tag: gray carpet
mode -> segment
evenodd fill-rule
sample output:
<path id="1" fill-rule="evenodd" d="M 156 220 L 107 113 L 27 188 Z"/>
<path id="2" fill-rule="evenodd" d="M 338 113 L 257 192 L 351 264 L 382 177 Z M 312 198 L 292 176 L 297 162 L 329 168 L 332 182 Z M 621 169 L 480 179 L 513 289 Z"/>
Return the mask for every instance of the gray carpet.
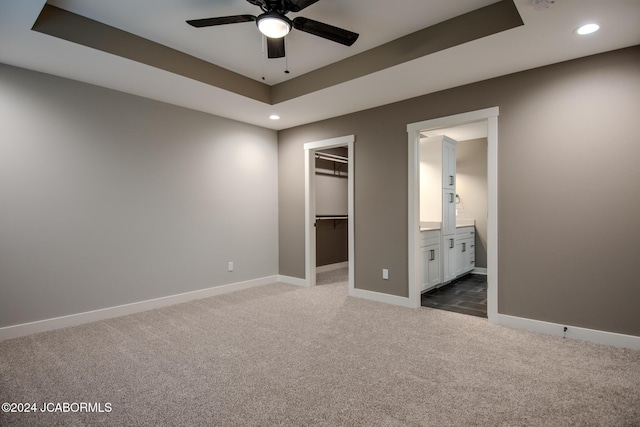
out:
<path id="1" fill-rule="evenodd" d="M 110 403 L 111 412 L 0 414 L 0 425 L 81 425 L 363 426 L 640 426 L 640 352 L 504 328 L 489 324 L 485 319 L 427 308 L 413 310 L 348 297 L 346 282 L 307 289 L 284 284 L 270 285 L 91 324 L 0 342 L 0 402 L 89 402 Z"/>

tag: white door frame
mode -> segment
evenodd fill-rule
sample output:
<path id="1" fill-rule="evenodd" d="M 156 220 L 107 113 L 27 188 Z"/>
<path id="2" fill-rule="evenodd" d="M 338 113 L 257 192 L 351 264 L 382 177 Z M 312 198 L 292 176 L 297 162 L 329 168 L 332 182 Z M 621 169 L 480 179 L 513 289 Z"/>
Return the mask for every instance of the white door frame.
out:
<path id="1" fill-rule="evenodd" d="M 430 130 L 486 120 L 488 132 L 487 173 L 488 186 L 487 205 L 488 214 L 487 223 L 487 278 L 488 282 L 487 297 L 487 313 L 489 322 L 497 324 L 498 308 L 498 204 L 497 196 L 498 160 L 498 123 L 499 107 L 494 107 L 410 124 L 407 125 L 409 150 L 408 179 L 408 241 L 409 258 L 408 262 L 409 292 L 409 299 L 412 306 L 417 308 L 421 306 L 420 279 L 421 269 L 419 245 L 420 240 L 419 223 L 420 225 L 419 198 L 420 191 L 419 184 L 419 152 L 420 132 Z"/>
<path id="2" fill-rule="evenodd" d="M 316 235 L 315 224 L 316 220 L 315 191 L 315 151 L 346 146 L 348 151 L 348 217 L 347 221 L 348 227 L 348 241 L 349 295 L 354 289 L 354 258 L 355 253 L 354 238 L 354 149 L 355 134 L 346 136 L 312 142 L 304 144 L 305 156 L 305 242 L 306 246 L 305 257 L 305 275 L 306 286 L 315 286 L 316 282 Z"/>

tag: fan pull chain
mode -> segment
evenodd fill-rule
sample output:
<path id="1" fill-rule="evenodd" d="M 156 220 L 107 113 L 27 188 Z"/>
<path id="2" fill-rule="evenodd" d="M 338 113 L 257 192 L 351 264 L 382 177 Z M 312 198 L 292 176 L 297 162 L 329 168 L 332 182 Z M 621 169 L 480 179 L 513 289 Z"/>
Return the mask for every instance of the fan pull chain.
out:
<path id="1" fill-rule="evenodd" d="M 266 45 L 266 38 L 264 35 L 261 37 L 262 49 L 262 65 L 261 63 L 262 68 L 261 72 L 263 81 L 266 80 L 265 77 L 265 67 L 266 55 L 265 51 Z"/>
<path id="2" fill-rule="evenodd" d="M 289 74 L 288 61 L 288 55 L 286 55 L 285 58 L 285 69 L 284 73 L 287 74 Z M 285 46 L 285 52 L 288 52 L 288 44 L 286 36 L 284 40 Z"/>

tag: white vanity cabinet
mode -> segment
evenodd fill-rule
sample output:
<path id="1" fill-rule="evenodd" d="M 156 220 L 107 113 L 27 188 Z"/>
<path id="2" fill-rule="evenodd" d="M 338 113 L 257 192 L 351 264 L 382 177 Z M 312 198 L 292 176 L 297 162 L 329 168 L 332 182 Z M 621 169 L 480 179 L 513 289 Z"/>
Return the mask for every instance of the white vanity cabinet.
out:
<path id="1" fill-rule="evenodd" d="M 440 230 L 420 231 L 420 248 L 422 269 L 421 280 L 421 291 L 425 291 L 438 286 L 441 282 L 440 266 L 441 262 L 440 247 Z"/>
<path id="2" fill-rule="evenodd" d="M 420 230 L 421 276 L 420 283 L 422 292 L 436 288 L 474 270 L 475 266 L 475 226 L 466 224 L 455 228 L 455 234 L 444 235 L 441 229 Z"/>
<path id="3" fill-rule="evenodd" d="M 456 277 L 472 271 L 475 267 L 475 229 L 471 226 L 466 227 L 461 227 L 456 229 L 455 248 L 455 275 Z"/>

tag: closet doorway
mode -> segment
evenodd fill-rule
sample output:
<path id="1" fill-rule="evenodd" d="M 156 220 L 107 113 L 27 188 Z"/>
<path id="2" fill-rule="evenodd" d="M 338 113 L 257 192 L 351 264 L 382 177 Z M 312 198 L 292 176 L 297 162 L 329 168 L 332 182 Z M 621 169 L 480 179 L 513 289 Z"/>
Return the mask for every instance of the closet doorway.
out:
<path id="1" fill-rule="evenodd" d="M 304 144 L 305 156 L 305 277 L 307 286 L 314 286 L 318 284 L 317 275 L 330 276 L 335 269 L 337 275 L 347 267 L 348 273 L 349 294 L 354 289 L 354 205 L 353 176 L 354 166 L 353 151 L 354 135 L 341 137 Z M 343 242 L 346 237 L 346 248 Z"/>

